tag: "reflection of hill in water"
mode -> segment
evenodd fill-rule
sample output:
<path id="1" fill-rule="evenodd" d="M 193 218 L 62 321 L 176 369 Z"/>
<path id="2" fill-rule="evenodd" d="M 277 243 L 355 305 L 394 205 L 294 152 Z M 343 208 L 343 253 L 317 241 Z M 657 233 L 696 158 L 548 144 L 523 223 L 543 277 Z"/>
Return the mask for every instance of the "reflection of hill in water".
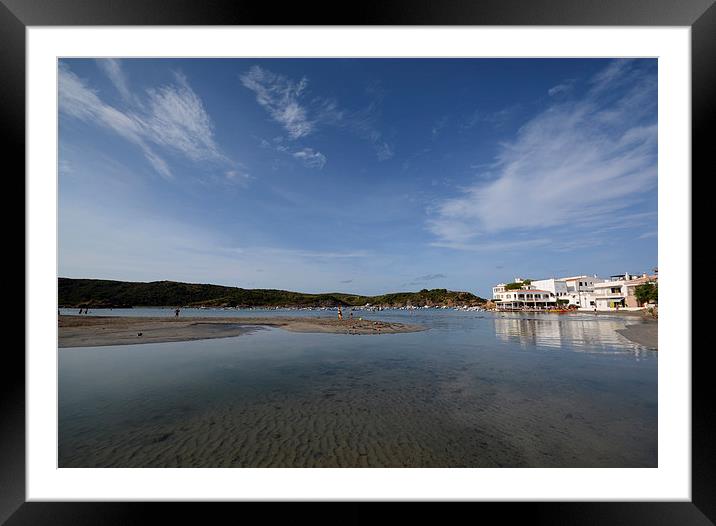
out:
<path id="1" fill-rule="evenodd" d="M 512 314 L 494 318 L 494 323 L 496 338 L 506 342 L 518 342 L 524 347 L 531 345 L 553 348 L 560 348 L 569 347 L 576 351 L 591 352 L 598 352 L 639 351 L 645 349 L 635 343 L 631 342 L 615 331 L 625 327 L 627 323 L 623 320 L 606 318 L 592 319 L 573 316 L 549 316 L 537 317 L 533 315 L 529 317 Z"/>

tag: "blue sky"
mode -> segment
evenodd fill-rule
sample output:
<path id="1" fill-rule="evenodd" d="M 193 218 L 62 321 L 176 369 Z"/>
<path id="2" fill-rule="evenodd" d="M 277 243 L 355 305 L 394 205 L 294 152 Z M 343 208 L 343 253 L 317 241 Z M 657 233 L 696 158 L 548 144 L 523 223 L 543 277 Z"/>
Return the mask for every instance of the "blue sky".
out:
<path id="1" fill-rule="evenodd" d="M 602 275 L 649 271 L 657 265 L 657 60 L 537 59 L 67 59 L 59 62 L 59 272 L 61 276 L 144 281 L 173 280 L 313 292 L 341 291 L 370 294 L 427 288 L 467 290 L 487 297 L 494 283 L 518 276 L 537 278 L 584 273 Z"/>

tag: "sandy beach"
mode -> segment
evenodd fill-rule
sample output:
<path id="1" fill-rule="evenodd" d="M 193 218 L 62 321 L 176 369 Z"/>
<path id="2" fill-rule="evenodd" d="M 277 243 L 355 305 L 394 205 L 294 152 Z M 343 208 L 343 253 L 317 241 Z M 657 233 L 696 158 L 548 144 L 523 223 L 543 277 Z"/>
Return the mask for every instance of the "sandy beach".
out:
<path id="1" fill-rule="evenodd" d="M 658 350 L 658 322 L 654 320 L 650 320 L 637 324 L 629 325 L 623 329 L 618 329 L 617 332 L 628 339 L 633 342 L 655 350 Z"/>
<path id="2" fill-rule="evenodd" d="M 360 334 L 385 334 L 424 331 L 423 326 L 370 320 L 340 320 L 329 318 L 280 318 L 276 317 L 226 318 L 207 317 L 183 318 L 91 316 L 76 316 L 62 315 L 58 317 L 59 335 L 59 347 L 81 347 L 186 341 L 239 336 L 263 326 L 277 327 L 295 332 Z"/>

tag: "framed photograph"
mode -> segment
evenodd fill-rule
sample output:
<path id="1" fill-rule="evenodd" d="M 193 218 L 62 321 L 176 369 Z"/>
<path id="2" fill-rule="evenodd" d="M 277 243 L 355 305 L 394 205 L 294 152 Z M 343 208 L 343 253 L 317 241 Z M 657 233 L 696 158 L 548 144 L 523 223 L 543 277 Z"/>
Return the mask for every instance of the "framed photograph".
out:
<path id="1" fill-rule="evenodd" d="M 31 2 L 0 0 L 3 122 L 10 123 L 7 143 L 26 175 L 26 342 L 5 388 L 0 519 L 15 524 L 142 520 L 140 501 L 409 501 L 530 502 L 519 510 L 538 522 L 711 524 L 714 519 L 711 384 L 691 351 L 691 172 L 706 169 L 706 137 L 713 117 L 716 11 L 711 1 L 609 2 L 596 9 L 590 2 L 464 3 L 392 2 L 367 7 L 353 19 L 298 6 L 283 12 L 225 1 L 201 8 L 191 3 Z"/>

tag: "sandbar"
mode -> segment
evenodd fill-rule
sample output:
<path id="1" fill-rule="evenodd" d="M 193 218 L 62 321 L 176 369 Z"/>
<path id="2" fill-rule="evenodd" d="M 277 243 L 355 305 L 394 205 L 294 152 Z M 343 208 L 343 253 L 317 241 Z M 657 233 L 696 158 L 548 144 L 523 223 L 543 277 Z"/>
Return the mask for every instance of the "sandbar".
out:
<path id="1" fill-rule="evenodd" d="M 86 347 L 186 341 L 239 336 L 255 330 L 260 327 L 276 327 L 293 332 L 350 334 L 355 335 L 405 333 L 426 330 L 423 326 L 363 319 L 339 319 L 321 317 L 236 317 L 225 318 L 213 317 L 135 317 L 60 315 L 58 319 L 59 347 Z"/>

